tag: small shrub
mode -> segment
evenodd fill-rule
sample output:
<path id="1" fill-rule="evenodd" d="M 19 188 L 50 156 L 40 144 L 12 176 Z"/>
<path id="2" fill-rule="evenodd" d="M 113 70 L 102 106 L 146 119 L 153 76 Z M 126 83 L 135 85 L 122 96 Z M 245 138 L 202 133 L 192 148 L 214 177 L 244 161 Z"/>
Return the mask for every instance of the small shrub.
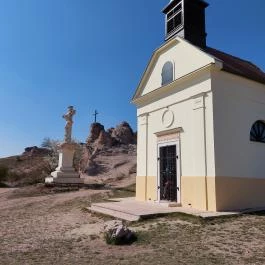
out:
<path id="1" fill-rule="evenodd" d="M 116 221 L 113 221 L 107 222 L 104 228 L 105 232 L 104 233 L 104 238 L 106 243 L 110 245 L 129 245 L 136 241 L 137 239 L 136 233 L 127 228 L 125 224 L 124 224 L 120 221 L 114 220 Z"/>
<path id="2" fill-rule="evenodd" d="M 16 156 L 16 160 L 17 162 L 21 162 L 22 160 L 20 156 Z"/>
<path id="3" fill-rule="evenodd" d="M 105 232 L 104 234 L 105 242 L 110 245 L 130 245 L 136 241 L 137 241 L 137 237 L 135 233 L 133 233 L 128 237 L 125 236 L 121 237 L 114 237 L 109 233 Z"/>
<path id="4" fill-rule="evenodd" d="M 8 172 L 8 168 L 5 166 L 0 166 L 0 182 L 5 181 L 7 178 Z"/>

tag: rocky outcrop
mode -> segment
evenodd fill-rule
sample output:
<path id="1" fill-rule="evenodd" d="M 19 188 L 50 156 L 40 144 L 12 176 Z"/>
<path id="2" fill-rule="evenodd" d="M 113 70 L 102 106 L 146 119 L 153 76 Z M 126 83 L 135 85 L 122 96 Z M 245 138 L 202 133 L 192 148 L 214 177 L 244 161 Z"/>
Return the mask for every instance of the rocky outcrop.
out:
<path id="1" fill-rule="evenodd" d="M 94 123 L 91 125 L 90 132 L 90 133 L 87 139 L 87 144 L 90 144 L 95 142 L 99 137 L 101 133 L 101 132 L 105 132 L 104 126 L 102 124 L 98 123 Z"/>
<path id="2" fill-rule="evenodd" d="M 112 130 L 111 135 L 115 142 L 122 144 L 135 144 L 135 135 L 132 129 L 128 123 L 126 122 L 122 122 L 121 124 L 116 127 L 116 128 Z"/>
<path id="3" fill-rule="evenodd" d="M 136 135 L 128 123 L 124 121 L 115 128 L 111 128 L 106 131 L 103 125 L 99 123 L 93 123 L 91 126 L 89 135 L 86 143 L 89 145 L 97 145 L 106 146 L 110 147 L 114 145 L 121 144 L 127 145 L 130 144 L 136 144 Z"/>
<path id="4" fill-rule="evenodd" d="M 130 126 L 127 122 L 123 122 L 115 128 L 111 128 L 106 131 L 103 125 L 99 123 L 93 123 L 90 128 L 90 132 L 85 145 L 83 148 L 83 153 L 80 162 L 79 169 L 82 173 L 86 173 L 89 175 L 96 175 L 99 168 L 94 160 L 100 151 L 105 150 L 110 150 L 115 147 L 124 146 L 128 147 L 125 151 L 128 153 L 129 146 L 136 144 L 136 135 Z"/>
<path id="5" fill-rule="evenodd" d="M 102 146 L 111 147 L 113 144 L 113 140 L 109 134 L 110 133 L 104 132 L 106 131 L 101 131 L 97 140 L 96 143 L 99 147 Z"/>
<path id="6" fill-rule="evenodd" d="M 27 147 L 24 149 L 24 153 L 21 155 L 26 156 L 44 156 L 49 155 L 53 152 L 52 151 L 46 148 L 40 148 L 36 146 L 32 146 L 34 147 Z"/>

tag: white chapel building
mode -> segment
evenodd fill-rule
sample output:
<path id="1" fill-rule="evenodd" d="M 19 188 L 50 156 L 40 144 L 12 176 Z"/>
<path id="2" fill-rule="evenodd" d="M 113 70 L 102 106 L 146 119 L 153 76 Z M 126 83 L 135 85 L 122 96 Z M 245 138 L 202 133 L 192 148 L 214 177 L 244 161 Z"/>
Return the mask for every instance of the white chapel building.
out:
<path id="1" fill-rule="evenodd" d="M 132 100 L 137 107 L 138 133 L 136 199 L 141 201 L 174 202 L 185 207 L 191 207 L 202 210 L 215 211 L 222 211 L 252 208 L 265 207 L 265 73 L 252 63 L 206 46 L 205 15 L 205 8 L 209 5 L 201 0 L 172 0 L 164 9 L 166 25 L 166 36 L 165 43 L 154 52 Z"/>

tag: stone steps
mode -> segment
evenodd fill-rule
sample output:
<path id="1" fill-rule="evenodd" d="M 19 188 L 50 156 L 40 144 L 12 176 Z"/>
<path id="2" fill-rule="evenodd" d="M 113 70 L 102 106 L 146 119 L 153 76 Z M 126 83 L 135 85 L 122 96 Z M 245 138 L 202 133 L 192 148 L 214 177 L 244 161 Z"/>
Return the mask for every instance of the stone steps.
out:
<path id="1" fill-rule="evenodd" d="M 98 213 L 106 215 L 109 215 L 114 217 L 120 219 L 132 222 L 141 220 L 139 215 L 136 215 L 115 209 L 112 209 L 108 207 L 103 204 L 92 204 L 91 207 L 86 208 L 91 212 Z"/>

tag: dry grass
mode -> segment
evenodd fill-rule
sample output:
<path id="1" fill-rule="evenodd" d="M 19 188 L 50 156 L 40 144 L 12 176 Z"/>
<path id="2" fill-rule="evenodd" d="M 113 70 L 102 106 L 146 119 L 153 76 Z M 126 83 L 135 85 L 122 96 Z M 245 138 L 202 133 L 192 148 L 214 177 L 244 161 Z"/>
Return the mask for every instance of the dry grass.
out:
<path id="1" fill-rule="evenodd" d="M 16 156 L 5 158 L 0 158 L 0 168 L 7 167 L 7 172 L 5 177 L 2 181 L 2 183 L 8 186 L 12 187 L 16 187 L 30 185 L 44 182 L 45 177 L 49 175 L 52 170 L 49 161 L 49 157 L 45 155 L 40 155 L 28 156 Z M 1 182 L 1 178 L 0 181 Z"/>
<path id="2" fill-rule="evenodd" d="M 169 265 L 184 264 L 192 265 L 231 264 L 265 264 L 265 213 L 246 215 L 234 218 L 218 219 L 207 221 L 183 215 L 174 215 L 141 222 L 131 225 L 137 231 L 139 238 L 138 242 L 130 246 L 110 246 L 105 243 L 100 233 L 105 217 L 91 214 L 83 210 L 92 201 L 98 201 L 106 199 L 111 194 L 109 191 L 81 190 L 76 192 L 57 194 L 50 194 L 36 197 L 16 196 L 12 197 L 12 191 L 0 195 L 0 218 L 1 222 L 0 239 L 0 264 L 86 264 L 106 265 L 123 264 L 134 265 L 165 264 Z M 132 195 L 134 187 L 116 191 L 111 196 Z"/>

